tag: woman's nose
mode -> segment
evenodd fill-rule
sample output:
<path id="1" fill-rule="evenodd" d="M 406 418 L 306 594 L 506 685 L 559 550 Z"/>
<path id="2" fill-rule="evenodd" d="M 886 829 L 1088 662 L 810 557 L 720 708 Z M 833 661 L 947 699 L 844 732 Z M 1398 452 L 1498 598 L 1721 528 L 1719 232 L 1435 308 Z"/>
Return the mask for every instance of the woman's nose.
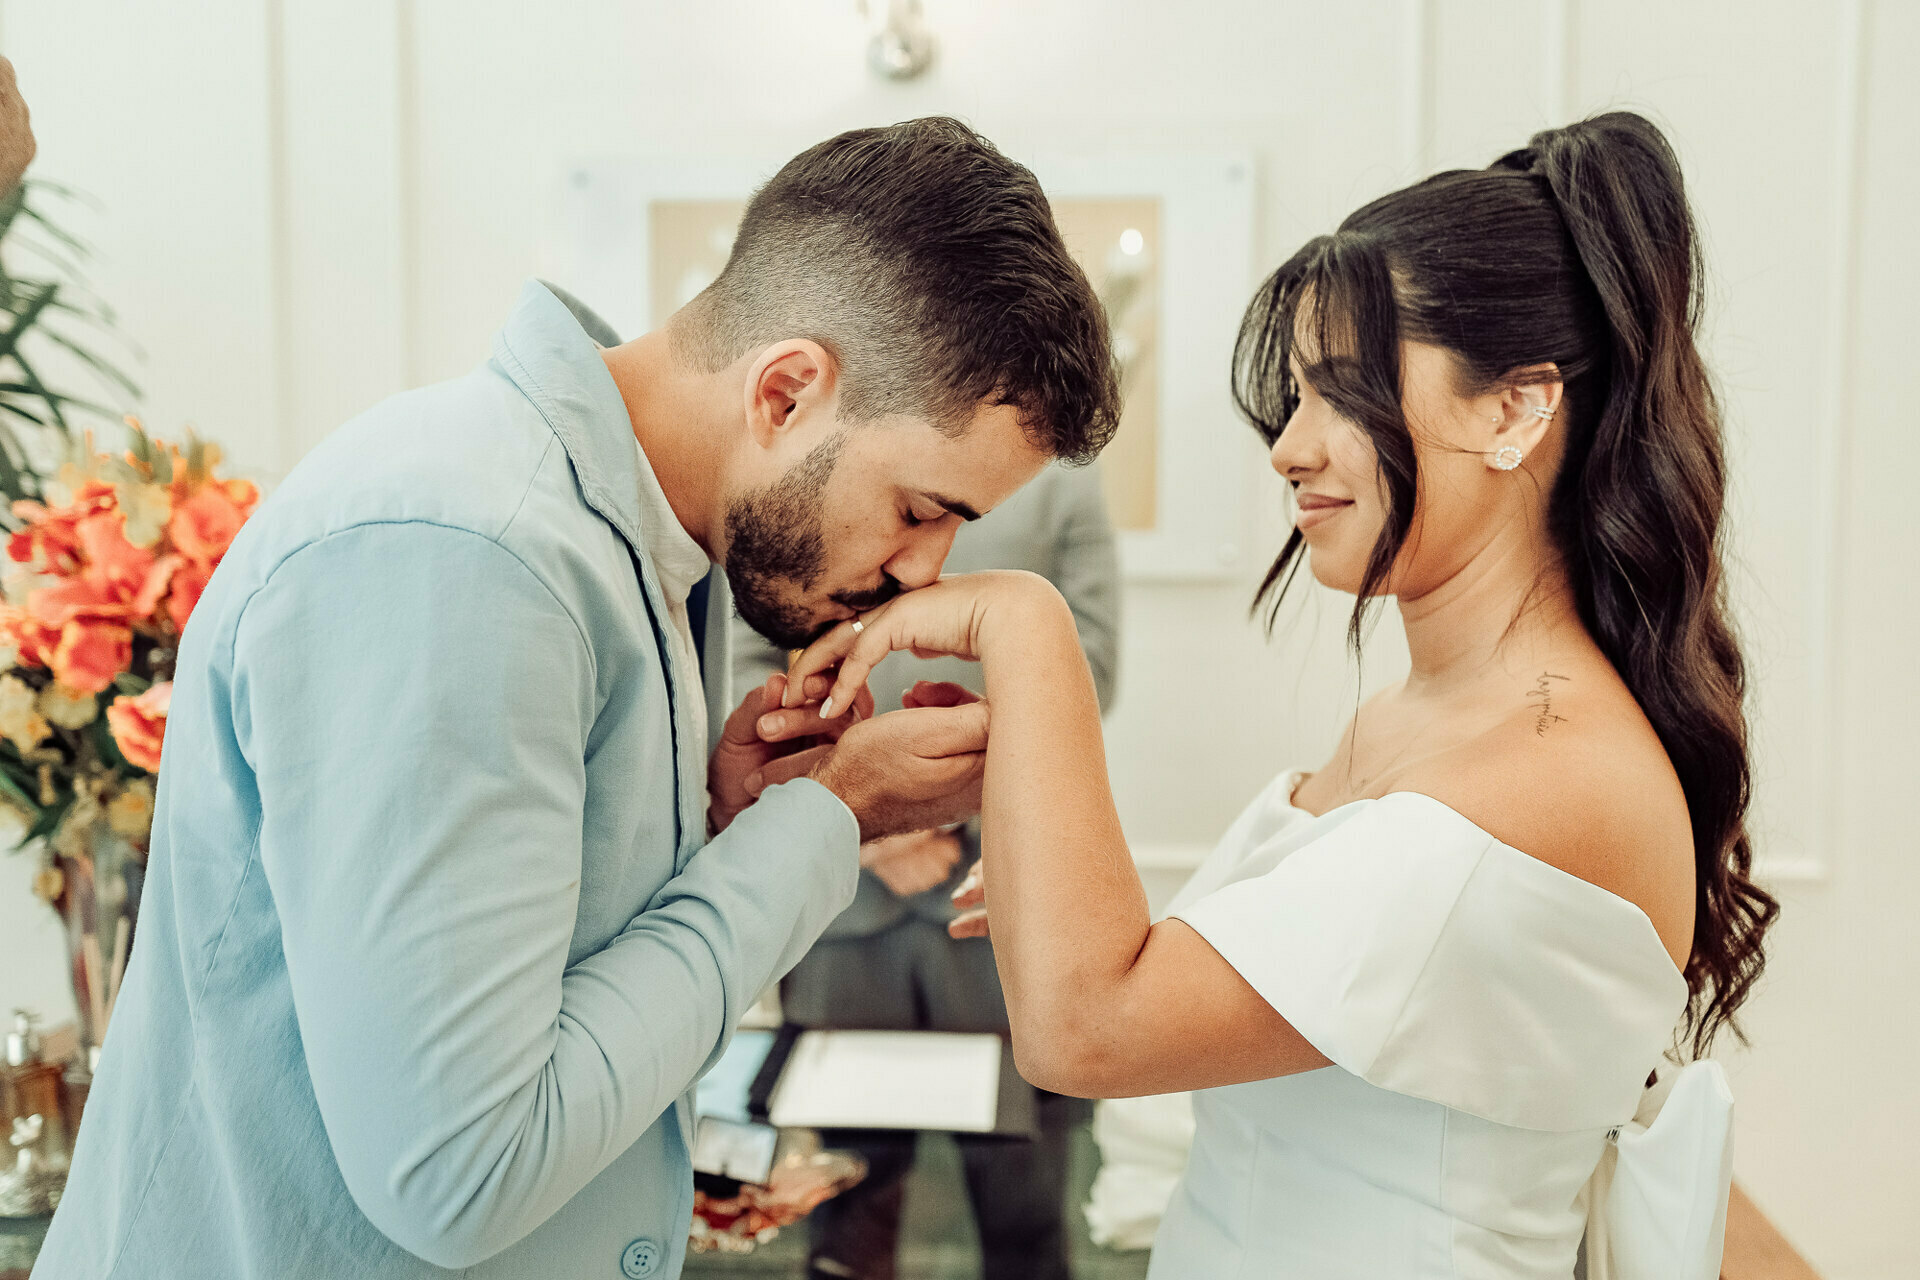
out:
<path id="1" fill-rule="evenodd" d="M 1270 450 L 1270 463 L 1274 470 L 1284 478 L 1292 478 L 1302 473 L 1316 469 L 1317 443 L 1309 438 L 1310 432 L 1302 421 L 1302 415 L 1296 413 L 1286 424 Z"/>

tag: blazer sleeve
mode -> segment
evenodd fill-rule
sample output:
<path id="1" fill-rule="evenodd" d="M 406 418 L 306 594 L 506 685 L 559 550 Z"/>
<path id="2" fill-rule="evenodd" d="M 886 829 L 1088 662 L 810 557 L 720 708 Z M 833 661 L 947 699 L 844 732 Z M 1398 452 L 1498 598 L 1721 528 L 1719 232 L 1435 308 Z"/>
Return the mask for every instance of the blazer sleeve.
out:
<path id="1" fill-rule="evenodd" d="M 569 964 L 581 882 L 587 747 L 598 708 L 592 650 L 574 619 L 534 573 L 506 548 L 476 533 L 421 522 L 350 527 L 294 552 L 250 599 L 235 630 L 232 672 L 237 735 L 259 788 L 259 859 L 275 902 L 303 1052 L 325 1128 L 348 1191 L 371 1222 L 402 1247 L 443 1268 L 471 1266 L 526 1236 L 647 1130 L 704 1069 L 735 1019 L 848 900 L 854 881 L 858 827 L 841 802 L 812 782 L 777 788 L 686 865 L 610 945 Z"/>

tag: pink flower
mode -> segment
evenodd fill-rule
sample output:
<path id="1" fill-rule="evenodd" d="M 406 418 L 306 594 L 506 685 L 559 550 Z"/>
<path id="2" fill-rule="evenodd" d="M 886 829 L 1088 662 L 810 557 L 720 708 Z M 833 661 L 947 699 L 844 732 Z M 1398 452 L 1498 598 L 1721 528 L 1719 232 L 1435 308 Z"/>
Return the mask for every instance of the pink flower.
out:
<path id="1" fill-rule="evenodd" d="M 137 767 L 157 774 L 160 768 L 166 721 L 170 707 L 172 685 L 171 681 L 154 684 L 139 696 L 118 696 L 106 710 L 109 727 L 123 756 Z"/>

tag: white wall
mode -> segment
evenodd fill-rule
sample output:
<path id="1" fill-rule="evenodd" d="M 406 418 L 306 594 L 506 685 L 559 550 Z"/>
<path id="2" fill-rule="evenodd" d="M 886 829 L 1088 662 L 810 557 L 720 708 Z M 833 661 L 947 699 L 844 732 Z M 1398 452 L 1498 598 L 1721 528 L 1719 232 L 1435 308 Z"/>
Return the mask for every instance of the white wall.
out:
<path id="1" fill-rule="evenodd" d="M 551 244 L 553 191 L 568 162 L 600 155 L 783 155 L 843 128 L 935 112 L 962 114 L 1012 153 L 1248 148 L 1262 164 L 1256 260 L 1267 268 L 1363 200 L 1442 165 L 1483 165 L 1543 125 L 1616 102 L 1649 110 L 1670 126 L 1688 173 L 1712 268 L 1711 351 L 1726 396 L 1735 467 L 1733 559 L 1754 668 L 1760 833 L 1786 913 L 1750 1023 L 1754 1050 L 1730 1057 L 1741 1099 L 1739 1174 L 1794 1239 L 1836 1280 L 1889 1280 L 1908 1271 L 1907 1211 L 1919 1194 L 1920 1093 L 1906 1083 L 1920 1040 L 1905 1010 L 1920 951 L 1905 906 L 1920 897 L 1920 844 L 1904 818 L 1920 699 L 1903 663 L 1920 611 L 1902 572 L 1920 544 L 1920 516 L 1905 490 L 1920 461 L 1913 424 L 1920 259 L 1904 217 L 1920 199 L 1920 8 L 1893 0 L 1399 0 L 1343 5 L 1261 0 L 1175 6 L 1143 0 L 927 0 L 943 46 L 934 72 L 914 85 L 881 84 L 865 72 L 852 0 L 527 4 L 496 0 L 174 0 L 0 0 L 0 49 L 16 61 L 42 143 L 38 172 L 93 191 L 107 211 L 84 226 L 108 256 L 97 278 L 147 352 L 148 416 L 163 431 L 190 420 L 229 444 L 241 465 L 270 480 L 346 414 L 395 389 L 464 371 Z M 1344 606 L 1320 599 L 1271 646 L 1244 619 L 1255 568 L 1228 586 L 1139 585 L 1128 595 L 1122 702 L 1111 724 L 1113 771 L 1130 837 L 1163 860 L 1207 843 L 1271 773 L 1326 752 L 1357 687 L 1339 647 Z M 58 1013 L 66 998 L 19 861 L 0 864 L 0 1008 L 24 1000 Z M 1278 547 L 1278 484 L 1263 480 L 1250 545 Z M 1405 659 L 1383 642 L 1367 663 L 1368 683 L 1393 675 Z"/>

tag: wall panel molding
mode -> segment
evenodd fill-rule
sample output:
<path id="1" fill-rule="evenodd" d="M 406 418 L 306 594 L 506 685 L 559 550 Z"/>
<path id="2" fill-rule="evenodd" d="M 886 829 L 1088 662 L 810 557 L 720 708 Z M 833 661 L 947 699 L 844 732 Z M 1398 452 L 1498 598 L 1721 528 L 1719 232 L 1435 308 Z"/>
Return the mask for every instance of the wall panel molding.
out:
<path id="1" fill-rule="evenodd" d="M 1578 0 L 1548 0 L 1543 20 L 1543 103 L 1554 126 L 1562 125 L 1573 119 L 1578 111 Z"/>
<path id="2" fill-rule="evenodd" d="M 1437 57 L 1433 0 L 1404 0 L 1401 40 L 1402 113 L 1401 135 L 1402 163 L 1409 176 L 1423 176 L 1433 167 L 1435 147 Z"/>
<path id="3" fill-rule="evenodd" d="M 1818 883 L 1832 877 L 1843 838 L 1840 793 L 1846 766 L 1847 736 L 1840 721 L 1845 611 L 1844 586 L 1845 526 L 1855 402 L 1853 356 L 1858 328 L 1860 215 L 1863 201 L 1871 0 L 1847 0 L 1842 10 L 1835 72 L 1832 203 L 1829 216 L 1826 316 L 1820 375 L 1822 416 L 1814 443 L 1817 450 L 1808 615 L 1803 619 L 1808 691 L 1811 824 L 1809 844 L 1792 854 L 1761 859 L 1760 873 L 1774 882 Z"/>

